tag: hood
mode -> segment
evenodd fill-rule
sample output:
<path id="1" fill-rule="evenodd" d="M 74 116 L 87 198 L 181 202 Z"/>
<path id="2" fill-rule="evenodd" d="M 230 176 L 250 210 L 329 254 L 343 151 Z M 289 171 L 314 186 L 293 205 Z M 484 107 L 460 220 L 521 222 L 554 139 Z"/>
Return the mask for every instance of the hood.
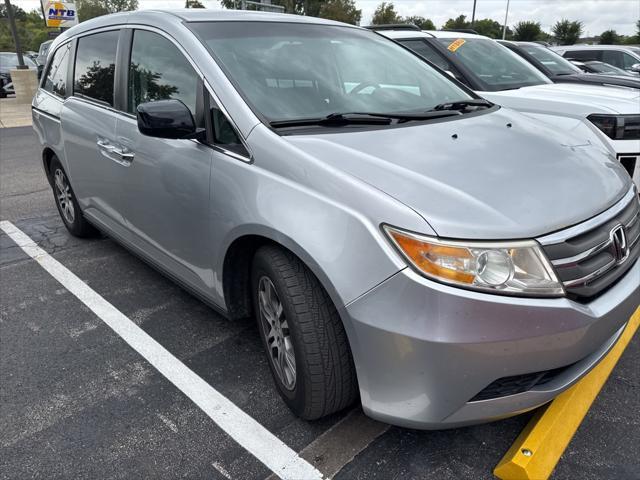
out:
<path id="1" fill-rule="evenodd" d="M 576 224 L 596 215 L 614 204 L 631 188 L 631 180 L 618 162 L 599 147 L 573 139 L 517 112 L 501 109 L 493 112 L 452 120 L 402 127 L 356 131 L 347 127 L 339 133 L 293 135 L 281 137 L 299 149 L 361 180 L 395 198 L 420 214 L 441 237 L 468 239 L 511 239 L 532 238 Z M 394 218 L 379 220 L 393 224 Z"/>
<path id="2" fill-rule="evenodd" d="M 594 85 L 621 87 L 640 89 L 640 77 L 618 75 L 598 74 L 592 74 L 582 73 L 584 74 L 558 75 L 553 77 L 554 82 L 561 83 L 578 83 Z"/>
<path id="3" fill-rule="evenodd" d="M 495 103 L 521 111 L 531 111 L 573 116 L 587 116 L 594 113 L 625 114 L 640 114 L 640 92 L 633 89 L 609 86 L 568 83 L 557 83 L 523 87 L 518 89 L 495 92 L 477 92 L 482 96 Z"/>

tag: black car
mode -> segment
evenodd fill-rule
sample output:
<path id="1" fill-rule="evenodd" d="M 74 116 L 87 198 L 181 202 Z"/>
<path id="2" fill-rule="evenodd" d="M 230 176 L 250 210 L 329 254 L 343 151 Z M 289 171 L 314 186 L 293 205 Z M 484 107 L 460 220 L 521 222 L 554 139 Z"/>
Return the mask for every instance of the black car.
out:
<path id="1" fill-rule="evenodd" d="M 555 83 L 584 83 L 602 85 L 610 85 L 636 88 L 640 88 L 640 78 L 635 78 L 630 76 L 606 74 L 585 73 L 577 66 L 555 52 L 535 42 L 522 42 L 498 40 L 499 43 L 508 48 L 530 63 L 548 77 Z"/>
<path id="2" fill-rule="evenodd" d="M 0 98 L 3 98 L 10 94 L 14 93 L 10 74 L 10 70 L 14 68 L 18 65 L 18 61 L 16 53 L 8 52 L 0 52 Z M 37 69 L 37 65 L 32 59 L 25 55 L 23 55 L 24 63 L 30 68 Z"/>

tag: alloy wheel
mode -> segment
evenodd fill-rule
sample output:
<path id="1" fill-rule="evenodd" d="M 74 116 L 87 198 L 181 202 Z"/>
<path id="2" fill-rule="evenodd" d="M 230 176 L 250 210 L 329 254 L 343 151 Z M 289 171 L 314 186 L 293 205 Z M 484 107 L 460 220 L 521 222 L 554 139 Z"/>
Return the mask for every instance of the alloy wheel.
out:
<path id="1" fill-rule="evenodd" d="M 258 302 L 260 313 L 261 329 L 266 341 L 269 357 L 282 384 L 287 390 L 294 390 L 296 382 L 296 367 L 295 354 L 287 319 L 284 314 L 283 307 L 272 281 L 266 276 L 261 276 L 258 285 Z"/>
<path id="2" fill-rule="evenodd" d="M 55 195 L 62 214 L 65 220 L 69 224 L 73 224 L 75 219 L 75 211 L 73 201 L 73 194 L 64 172 L 58 168 L 54 173 Z"/>

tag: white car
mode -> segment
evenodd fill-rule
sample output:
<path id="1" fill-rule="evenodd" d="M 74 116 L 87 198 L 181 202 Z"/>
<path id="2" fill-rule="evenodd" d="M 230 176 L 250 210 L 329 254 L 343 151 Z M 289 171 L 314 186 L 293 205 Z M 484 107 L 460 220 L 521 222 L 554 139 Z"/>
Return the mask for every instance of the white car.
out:
<path id="1" fill-rule="evenodd" d="M 614 66 L 636 75 L 640 74 L 640 47 L 619 45 L 572 45 L 568 46 L 563 46 L 551 47 L 552 50 L 566 58 L 581 61 L 600 61 Z"/>
<path id="2" fill-rule="evenodd" d="M 640 92 L 636 89 L 621 87 L 564 83 L 553 83 L 538 70 L 507 48 L 487 37 L 454 31 L 423 31 L 408 29 L 380 30 L 379 33 L 400 43 L 442 69 L 492 102 L 521 112 L 566 130 L 581 134 L 586 141 L 595 141 L 596 135 L 608 150 L 620 160 L 636 183 L 640 187 Z"/>

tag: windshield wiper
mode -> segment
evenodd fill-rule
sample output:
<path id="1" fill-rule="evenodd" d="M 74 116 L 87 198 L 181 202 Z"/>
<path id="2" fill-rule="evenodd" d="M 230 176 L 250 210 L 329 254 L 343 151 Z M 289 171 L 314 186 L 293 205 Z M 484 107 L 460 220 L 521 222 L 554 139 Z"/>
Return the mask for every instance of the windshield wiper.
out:
<path id="1" fill-rule="evenodd" d="M 341 113 L 333 113 L 321 118 L 282 120 L 269 122 L 272 127 L 277 128 L 305 126 L 329 126 L 362 125 L 389 125 L 393 123 L 402 123 L 410 121 L 416 121 L 432 119 L 461 114 L 461 112 L 455 111 L 430 111 L 419 113 L 363 113 L 359 112 Z"/>
<path id="2" fill-rule="evenodd" d="M 480 108 L 489 108 L 493 106 L 493 103 L 485 99 L 471 99 L 467 100 L 463 100 L 451 102 L 443 103 L 435 106 L 431 111 L 460 111 L 468 109 L 470 107 L 478 107 L 473 110 Z"/>

